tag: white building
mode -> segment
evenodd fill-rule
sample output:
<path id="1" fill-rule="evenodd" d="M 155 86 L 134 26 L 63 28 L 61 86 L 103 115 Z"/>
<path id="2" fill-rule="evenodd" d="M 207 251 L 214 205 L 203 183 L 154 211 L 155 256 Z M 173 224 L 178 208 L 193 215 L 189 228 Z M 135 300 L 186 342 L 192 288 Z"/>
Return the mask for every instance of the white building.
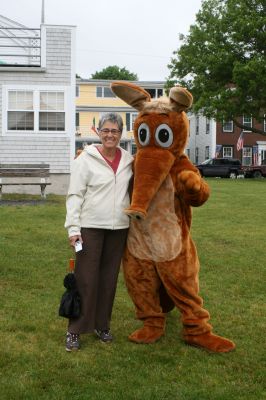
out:
<path id="1" fill-rule="evenodd" d="M 190 159 L 192 163 L 197 164 L 201 163 L 205 160 L 210 158 L 215 157 L 216 149 L 216 124 L 215 120 L 206 118 L 206 117 L 199 115 L 188 113 L 189 122 L 190 126 L 190 133 L 189 138 L 186 149 L 186 153 Z"/>
<path id="2" fill-rule="evenodd" d="M 0 158 L 0 163 L 20 164 L 48 163 L 50 167 L 52 185 L 46 188 L 46 193 L 66 194 L 71 163 L 74 158 L 75 146 L 75 26 L 66 26 L 42 24 L 39 29 L 31 29 L 0 15 Z M 40 189 L 29 186 L 17 187 L 12 189 L 17 192 L 20 188 L 23 192 L 38 193 Z M 5 187 L 5 192 L 9 191 Z"/>

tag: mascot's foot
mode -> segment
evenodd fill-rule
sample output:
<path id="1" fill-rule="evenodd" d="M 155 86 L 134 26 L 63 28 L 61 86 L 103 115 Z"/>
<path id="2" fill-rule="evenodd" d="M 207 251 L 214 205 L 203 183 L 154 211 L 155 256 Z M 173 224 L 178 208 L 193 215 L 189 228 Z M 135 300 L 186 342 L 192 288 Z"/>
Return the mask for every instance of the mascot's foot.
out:
<path id="1" fill-rule="evenodd" d="M 184 339 L 187 344 L 197 347 L 199 347 L 211 352 L 222 353 L 229 352 L 235 349 L 235 344 L 231 341 L 227 339 L 213 334 L 209 332 L 204 334 L 198 335 L 184 335 Z"/>
<path id="2" fill-rule="evenodd" d="M 131 342 L 147 344 L 153 343 L 160 339 L 164 334 L 164 331 L 160 328 L 158 328 L 150 326 L 145 326 L 142 328 L 137 330 L 131 334 L 128 338 Z"/>

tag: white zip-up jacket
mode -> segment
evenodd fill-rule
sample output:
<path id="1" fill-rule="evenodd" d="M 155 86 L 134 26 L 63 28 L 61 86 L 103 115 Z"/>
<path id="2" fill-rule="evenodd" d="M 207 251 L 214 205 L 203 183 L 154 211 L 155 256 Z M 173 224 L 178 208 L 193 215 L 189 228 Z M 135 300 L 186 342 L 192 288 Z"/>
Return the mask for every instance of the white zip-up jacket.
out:
<path id="1" fill-rule="evenodd" d="M 100 154 L 95 145 L 90 145 L 85 147 L 84 151 L 74 160 L 70 178 L 69 188 L 66 203 L 67 212 L 66 216 L 65 227 L 68 231 L 69 236 L 79 235 L 82 228 L 123 229 L 129 227 L 129 217 L 124 213 L 124 209 L 129 206 L 129 200 L 128 189 L 129 181 L 132 175 L 132 165 L 133 157 L 126 151 L 120 147 L 121 153 L 121 159 L 116 174 Z"/>

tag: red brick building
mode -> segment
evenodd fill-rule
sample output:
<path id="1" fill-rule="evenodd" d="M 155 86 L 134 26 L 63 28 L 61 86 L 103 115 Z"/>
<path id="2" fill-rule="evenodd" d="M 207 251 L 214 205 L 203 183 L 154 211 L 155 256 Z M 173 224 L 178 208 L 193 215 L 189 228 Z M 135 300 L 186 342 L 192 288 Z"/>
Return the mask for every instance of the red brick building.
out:
<path id="1" fill-rule="evenodd" d="M 216 156 L 221 157 L 230 157 L 240 159 L 243 165 L 260 164 L 262 160 L 266 159 L 266 119 L 265 121 L 259 123 L 249 116 L 244 116 L 239 122 L 243 125 L 259 129 L 265 132 L 265 135 L 255 133 L 249 130 L 244 130 L 236 126 L 233 121 L 227 121 L 222 124 L 222 123 L 217 122 L 216 129 Z M 242 132 L 243 145 L 237 146 L 238 140 Z"/>

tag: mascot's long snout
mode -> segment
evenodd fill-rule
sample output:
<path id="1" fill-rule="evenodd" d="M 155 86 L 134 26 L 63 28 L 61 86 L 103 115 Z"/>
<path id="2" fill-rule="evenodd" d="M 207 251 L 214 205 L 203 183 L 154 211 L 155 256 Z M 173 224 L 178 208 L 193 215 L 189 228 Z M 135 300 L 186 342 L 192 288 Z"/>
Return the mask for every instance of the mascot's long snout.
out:
<path id="1" fill-rule="evenodd" d="M 134 182 L 131 205 L 124 211 L 127 215 L 134 218 L 145 219 L 150 204 L 152 200 L 170 171 L 175 159 L 174 155 L 169 151 L 164 149 L 147 147 L 139 149 L 135 160 L 134 175 Z"/>

